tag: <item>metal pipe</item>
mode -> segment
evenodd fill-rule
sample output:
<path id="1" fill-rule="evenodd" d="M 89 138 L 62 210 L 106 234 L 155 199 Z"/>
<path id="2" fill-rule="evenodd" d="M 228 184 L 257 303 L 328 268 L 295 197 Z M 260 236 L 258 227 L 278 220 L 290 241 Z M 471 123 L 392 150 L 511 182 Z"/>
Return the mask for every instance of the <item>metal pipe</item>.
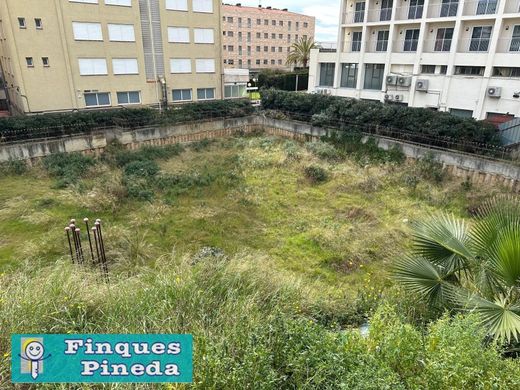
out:
<path id="1" fill-rule="evenodd" d="M 75 262 L 72 247 L 70 236 L 70 227 L 66 227 L 65 230 L 67 236 L 69 247 L 71 258 L 73 265 Z"/>
<path id="2" fill-rule="evenodd" d="M 81 229 L 77 228 L 75 230 L 77 236 L 79 252 L 80 258 L 79 256 L 80 262 L 80 264 L 82 264 L 84 263 L 84 259 L 82 247 L 81 242 L 80 230 Z"/>
<path id="3" fill-rule="evenodd" d="M 93 249 L 92 244 L 90 231 L 88 222 L 89 220 L 88 218 L 84 218 L 85 226 L 86 224 L 86 229 L 88 237 L 89 244 L 92 261 L 94 263 L 95 263 Z"/>

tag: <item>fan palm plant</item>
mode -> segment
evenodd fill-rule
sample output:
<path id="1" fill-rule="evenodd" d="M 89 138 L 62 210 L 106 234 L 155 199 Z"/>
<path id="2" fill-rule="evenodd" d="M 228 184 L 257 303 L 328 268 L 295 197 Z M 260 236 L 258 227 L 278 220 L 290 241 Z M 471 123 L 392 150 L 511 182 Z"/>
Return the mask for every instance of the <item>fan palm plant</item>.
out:
<path id="1" fill-rule="evenodd" d="M 310 53 L 312 49 L 316 48 L 316 45 L 313 39 L 308 37 L 303 37 L 291 45 L 291 49 L 289 53 L 286 61 L 287 65 L 295 65 L 302 64 L 303 67 L 307 67 L 310 57 Z"/>
<path id="2" fill-rule="evenodd" d="M 393 270 L 395 279 L 406 289 L 416 293 L 435 308 L 473 311 L 479 313 L 483 323 L 494 338 L 502 342 L 520 341 L 520 202 L 518 198 L 501 197 L 488 202 L 477 212 L 476 221 L 470 225 L 463 220 L 447 215 L 434 217 L 428 221 L 413 223 L 413 234 L 414 246 L 409 255 L 396 262 Z"/>

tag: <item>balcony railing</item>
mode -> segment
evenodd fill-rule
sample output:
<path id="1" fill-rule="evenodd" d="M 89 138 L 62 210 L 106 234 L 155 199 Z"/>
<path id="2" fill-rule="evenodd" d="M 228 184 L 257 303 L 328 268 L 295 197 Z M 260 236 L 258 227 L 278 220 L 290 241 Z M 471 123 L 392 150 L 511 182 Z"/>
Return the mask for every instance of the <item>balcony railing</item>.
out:
<path id="1" fill-rule="evenodd" d="M 361 51 L 362 41 L 355 40 L 347 40 L 343 42 L 342 47 L 342 51 L 348 53 L 354 53 L 359 52 Z"/>
<path id="2" fill-rule="evenodd" d="M 423 48 L 423 52 L 430 53 L 449 53 L 453 44 L 453 39 L 432 39 L 430 40 L 425 40 L 424 43 Z"/>
<path id="3" fill-rule="evenodd" d="M 392 17 L 392 8 L 374 8 L 368 10 L 368 21 L 371 22 L 381 22 L 390 21 Z"/>
<path id="4" fill-rule="evenodd" d="M 355 11 L 351 12 L 348 12 L 343 15 L 343 24 L 363 23 L 364 21 L 365 12 L 363 11 Z"/>
<path id="5" fill-rule="evenodd" d="M 396 41 L 395 42 L 394 46 L 394 50 L 395 52 L 408 53 L 414 53 L 416 52 L 418 48 L 419 40 L 417 39 L 401 39 Z"/>
<path id="6" fill-rule="evenodd" d="M 469 39 L 459 39 L 458 42 L 459 46 L 458 47 L 458 52 L 465 53 L 485 53 L 489 51 L 491 40 L 491 38 L 471 38 Z"/>
<path id="7" fill-rule="evenodd" d="M 499 6 L 499 0 L 478 0 L 476 1 L 467 1 L 464 5 L 463 15 L 467 16 L 484 15 L 492 15 L 496 14 Z"/>
<path id="8" fill-rule="evenodd" d="M 396 10 L 396 15 L 395 19 L 398 20 L 412 20 L 421 19 L 425 13 L 424 6 L 425 5 L 414 5 L 416 6 L 397 7 Z"/>
<path id="9" fill-rule="evenodd" d="M 431 18 L 456 17 L 458 12 L 459 4 L 458 0 L 448 3 L 429 4 L 427 16 Z"/>
<path id="10" fill-rule="evenodd" d="M 509 53 L 520 54 L 520 37 L 516 38 L 517 37 L 513 38 L 507 38 L 499 39 L 498 41 L 497 48 L 497 52 L 502 53 Z"/>
<path id="11" fill-rule="evenodd" d="M 384 53 L 388 51 L 389 47 L 389 41 L 387 40 L 371 40 L 367 42 L 366 47 L 366 52 L 373 53 Z"/>

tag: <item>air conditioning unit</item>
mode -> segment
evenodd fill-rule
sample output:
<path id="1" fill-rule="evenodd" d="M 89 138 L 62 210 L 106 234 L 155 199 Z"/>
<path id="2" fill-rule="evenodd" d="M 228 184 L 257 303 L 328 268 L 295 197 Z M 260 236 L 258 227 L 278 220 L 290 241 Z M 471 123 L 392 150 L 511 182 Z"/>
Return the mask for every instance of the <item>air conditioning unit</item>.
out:
<path id="1" fill-rule="evenodd" d="M 389 85 L 397 85 L 397 82 L 398 76 L 394 75 L 387 75 L 386 78 L 386 84 Z"/>
<path id="2" fill-rule="evenodd" d="M 394 96 L 389 94 L 385 94 L 384 96 L 384 100 L 387 101 L 392 101 L 394 98 Z"/>
<path id="3" fill-rule="evenodd" d="M 402 102 L 404 99 L 404 95 L 394 95 L 394 101 L 397 102 Z"/>
<path id="4" fill-rule="evenodd" d="M 487 92 L 487 96 L 493 98 L 500 98 L 501 96 L 501 92 L 502 88 L 500 87 L 488 87 Z"/>
<path id="5" fill-rule="evenodd" d="M 407 76 L 399 76 L 398 79 L 398 85 L 404 87 L 409 87 L 411 84 L 411 77 Z"/>
<path id="6" fill-rule="evenodd" d="M 424 79 L 420 79 L 416 81 L 415 88 L 416 91 L 426 92 L 428 91 L 429 81 Z"/>

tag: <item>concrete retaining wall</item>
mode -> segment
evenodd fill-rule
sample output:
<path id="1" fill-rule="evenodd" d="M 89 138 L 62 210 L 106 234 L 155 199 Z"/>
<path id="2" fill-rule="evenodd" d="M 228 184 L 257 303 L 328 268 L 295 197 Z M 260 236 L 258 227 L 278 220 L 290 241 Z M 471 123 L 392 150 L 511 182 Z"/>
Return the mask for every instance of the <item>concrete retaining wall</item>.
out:
<path id="1" fill-rule="evenodd" d="M 100 154 L 111 140 L 116 139 L 128 148 L 133 150 L 145 145 L 157 146 L 178 143 L 194 142 L 200 140 L 230 136 L 240 133 L 248 133 L 259 131 L 272 135 L 286 137 L 302 141 L 315 141 L 324 136 L 330 135 L 328 130 L 300 122 L 267 118 L 259 115 L 247 117 L 188 123 L 172 126 L 139 128 L 131 130 L 115 129 L 54 139 L 44 139 L 0 145 L 0 161 L 17 160 L 26 160 L 30 163 L 48 155 L 59 152 L 79 152 L 87 154 Z M 506 162 L 478 157 L 473 155 L 429 148 L 421 145 L 407 143 L 383 137 L 374 137 L 381 148 L 387 150 L 397 145 L 409 159 L 418 159 L 431 152 L 442 163 L 447 171 L 455 176 L 468 179 L 475 183 L 501 184 L 516 192 L 520 192 L 520 167 Z"/>

